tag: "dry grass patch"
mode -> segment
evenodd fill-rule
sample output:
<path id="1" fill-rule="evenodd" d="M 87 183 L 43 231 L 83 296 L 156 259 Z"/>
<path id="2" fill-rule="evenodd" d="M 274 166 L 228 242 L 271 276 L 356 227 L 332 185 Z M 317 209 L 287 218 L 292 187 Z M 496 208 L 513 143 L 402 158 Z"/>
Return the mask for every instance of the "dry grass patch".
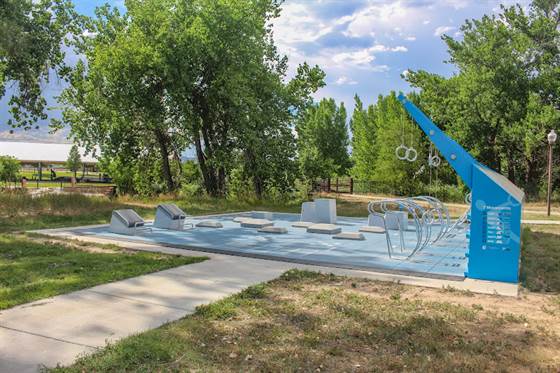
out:
<path id="1" fill-rule="evenodd" d="M 559 302 L 553 297 L 542 295 L 526 295 L 518 299 L 398 285 L 297 271 L 289 271 L 277 280 L 250 288 L 236 295 L 198 309 L 195 314 L 157 329 L 128 338 L 92 356 L 81 359 L 74 365 L 59 371 L 200 371 L 219 372 L 258 371 L 337 371 L 517 371 L 556 370 L 560 367 L 560 314 L 552 308 Z M 545 305 L 551 310 L 539 307 Z"/>

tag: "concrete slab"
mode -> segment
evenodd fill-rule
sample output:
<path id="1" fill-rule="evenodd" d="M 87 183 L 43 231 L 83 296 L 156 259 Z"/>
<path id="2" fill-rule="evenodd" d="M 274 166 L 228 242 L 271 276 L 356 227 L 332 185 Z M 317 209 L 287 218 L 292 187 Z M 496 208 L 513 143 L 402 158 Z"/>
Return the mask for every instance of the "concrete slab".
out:
<path id="1" fill-rule="evenodd" d="M 208 220 L 209 221 L 202 221 L 196 224 L 196 227 L 203 228 L 223 228 L 223 227 L 222 223 L 216 221 L 212 221 Z"/>
<path id="2" fill-rule="evenodd" d="M 209 303 L 240 291 L 248 286 L 275 278 L 291 267 L 288 263 L 280 263 L 220 255 L 211 260 L 99 286 L 22 305 L 0 312 L 0 372 L 35 372 L 41 363 L 53 367 L 56 363 L 69 364 L 81 353 L 87 353 L 126 336 L 157 327 L 192 313 L 197 306 Z M 167 251 L 171 248 L 161 248 L 155 251 Z M 191 255 L 185 249 L 182 254 Z M 141 250 L 149 250 L 143 245 Z"/>
<path id="3" fill-rule="evenodd" d="M 258 229 L 258 232 L 264 233 L 281 234 L 287 234 L 288 232 L 287 228 L 283 227 L 278 227 L 268 226 L 266 227 L 265 227 Z"/>
<path id="4" fill-rule="evenodd" d="M 64 365 L 71 364 L 79 354 L 96 352 L 96 347 L 81 345 L 67 341 L 55 339 L 51 337 L 0 327 L 0 372 L 9 373 L 17 373 L 38 372 L 43 365 L 53 367 L 59 364 Z"/>
<path id="5" fill-rule="evenodd" d="M 303 221 L 299 221 L 292 224 L 291 226 L 297 228 L 308 228 L 317 223 Z"/>
<path id="6" fill-rule="evenodd" d="M 340 233 L 342 230 L 342 228 L 337 226 L 333 224 L 326 224 L 320 223 L 322 224 L 315 224 L 308 227 L 307 230 L 308 233 L 312 233 L 327 234 L 331 235 Z"/>
<path id="7" fill-rule="evenodd" d="M 359 232 L 370 233 L 383 234 L 385 233 L 385 229 L 383 227 L 375 226 L 364 226 L 359 228 Z"/>
<path id="8" fill-rule="evenodd" d="M 275 224 L 273 222 L 267 219 L 243 219 L 240 223 L 241 227 L 248 228 L 262 228 L 272 226 Z"/>
<path id="9" fill-rule="evenodd" d="M 355 232 L 342 232 L 333 236 L 333 239 L 355 240 L 365 240 L 365 236 L 363 234 Z"/>

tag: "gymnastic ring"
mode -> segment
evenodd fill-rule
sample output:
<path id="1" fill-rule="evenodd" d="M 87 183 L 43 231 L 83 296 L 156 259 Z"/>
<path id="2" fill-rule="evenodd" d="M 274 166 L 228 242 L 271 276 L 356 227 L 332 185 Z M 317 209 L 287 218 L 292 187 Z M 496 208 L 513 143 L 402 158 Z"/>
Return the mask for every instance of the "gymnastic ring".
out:
<path id="1" fill-rule="evenodd" d="M 407 160 L 408 154 L 408 148 L 403 144 L 402 144 L 395 149 L 395 153 L 396 157 L 400 160 Z M 404 153 L 402 156 L 399 154 L 404 148 Z"/>
<path id="2" fill-rule="evenodd" d="M 432 167 L 438 167 L 441 163 L 441 158 L 439 156 L 435 155 L 430 157 L 429 158 L 429 165 Z"/>
<path id="3" fill-rule="evenodd" d="M 411 147 L 407 149 L 406 154 L 406 160 L 410 162 L 414 162 L 417 158 L 417 151 L 413 148 Z M 410 154 L 413 153 L 413 155 L 411 158 Z"/>

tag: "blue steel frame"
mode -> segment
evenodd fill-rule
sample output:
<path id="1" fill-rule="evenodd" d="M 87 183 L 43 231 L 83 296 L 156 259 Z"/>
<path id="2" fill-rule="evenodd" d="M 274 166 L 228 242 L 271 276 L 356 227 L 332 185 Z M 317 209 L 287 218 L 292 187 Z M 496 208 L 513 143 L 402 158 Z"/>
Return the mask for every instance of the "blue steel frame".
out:
<path id="1" fill-rule="evenodd" d="M 470 278 L 514 283 L 518 282 L 520 252 L 521 242 L 521 218 L 524 193 L 505 177 L 481 164 L 456 142 L 449 137 L 440 129 L 419 109 L 401 93 L 398 98 L 407 111 L 465 183 L 472 192 L 470 237 L 469 235 L 468 265 L 465 276 Z"/>

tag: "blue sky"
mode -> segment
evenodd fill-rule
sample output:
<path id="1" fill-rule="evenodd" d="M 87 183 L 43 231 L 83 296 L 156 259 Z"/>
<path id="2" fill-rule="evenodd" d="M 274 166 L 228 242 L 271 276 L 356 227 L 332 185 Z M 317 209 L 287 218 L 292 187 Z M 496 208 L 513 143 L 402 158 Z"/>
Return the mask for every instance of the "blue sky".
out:
<path id="1" fill-rule="evenodd" d="M 407 91 L 411 89 L 400 75 L 409 69 L 416 70 L 421 69 L 448 76 L 454 72 L 453 66 L 444 62 L 448 57 L 445 45 L 441 39 L 443 33 L 461 39 L 460 27 L 466 19 L 476 18 L 499 11 L 500 3 L 508 6 L 519 2 L 526 7 L 527 0 L 514 1 L 506 0 L 502 1 L 488 0 L 479 1 L 457 0 L 406 0 L 400 1 L 378 0 L 288 0 L 283 4 L 281 16 L 274 21 L 275 40 L 281 53 L 288 55 L 290 66 L 289 75 L 293 74 L 298 64 L 305 61 L 321 66 L 327 75 L 326 80 L 327 85 L 316 94 L 316 98 L 331 97 L 344 102 L 350 113 L 353 106 L 353 97 L 356 92 L 366 104 L 374 103 L 377 96 L 395 90 Z M 75 0 L 76 8 L 80 13 L 92 15 L 95 7 L 104 4 L 107 0 Z M 59 82 L 53 81 L 45 87 L 46 95 L 54 106 L 53 98 L 63 88 Z M 0 112 L 0 133 L 6 129 L 7 111 L 4 98 Z M 109 0 L 110 4 L 124 9 L 124 2 L 120 0 Z M 41 129 L 39 136 L 44 136 Z"/>

